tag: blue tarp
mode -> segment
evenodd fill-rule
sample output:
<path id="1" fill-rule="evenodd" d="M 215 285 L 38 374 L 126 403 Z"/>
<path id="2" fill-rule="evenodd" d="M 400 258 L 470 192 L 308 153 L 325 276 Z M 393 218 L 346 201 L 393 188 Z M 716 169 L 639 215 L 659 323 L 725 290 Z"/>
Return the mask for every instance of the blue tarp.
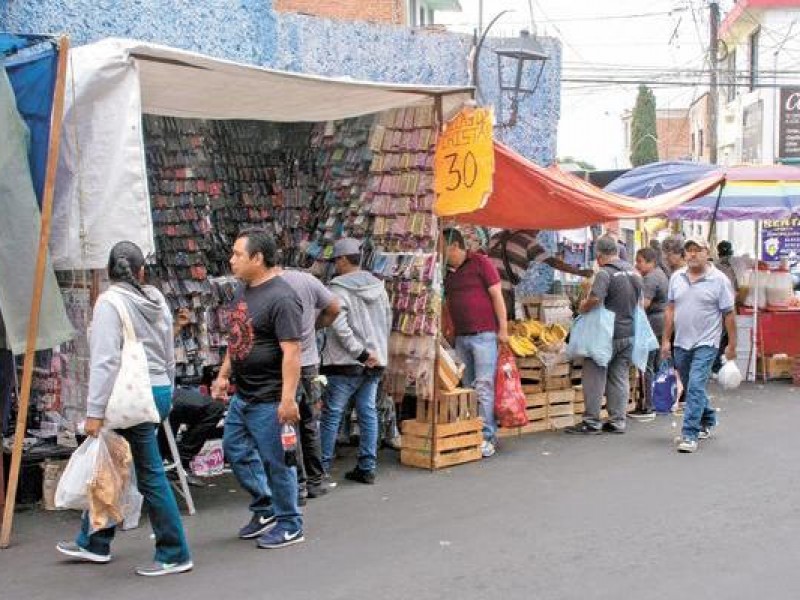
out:
<path id="1" fill-rule="evenodd" d="M 616 179 L 603 189 L 607 191 L 637 198 L 649 198 L 690 184 L 700 180 L 718 170 L 719 166 L 685 161 L 666 161 L 645 165 L 631 170 Z"/>
<path id="2" fill-rule="evenodd" d="M 42 202 L 50 129 L 50 121 L 57 66 L 57 44 L 53 37 L 41 36 L 17 35 L 0 32 L 0 59 L 7 72 L 15 95 L 17 108 L 30 131 L 29 160 L 35 193 L 40 207 Z"/>

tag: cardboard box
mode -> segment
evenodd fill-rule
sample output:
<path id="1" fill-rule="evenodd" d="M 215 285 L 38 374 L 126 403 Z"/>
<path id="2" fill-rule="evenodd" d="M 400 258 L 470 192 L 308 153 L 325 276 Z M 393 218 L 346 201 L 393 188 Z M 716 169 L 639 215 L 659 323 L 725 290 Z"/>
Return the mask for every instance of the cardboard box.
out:
<path id="1" fill-rule="evenodd" d="M 758 363 L 757 371 L 759 375 L 765 374 L 767 380 L 778 379 L 791 379 L 793 363 L 791 358 L 785 355 L 776 355 L 767 357 L 760 357 Z"/>

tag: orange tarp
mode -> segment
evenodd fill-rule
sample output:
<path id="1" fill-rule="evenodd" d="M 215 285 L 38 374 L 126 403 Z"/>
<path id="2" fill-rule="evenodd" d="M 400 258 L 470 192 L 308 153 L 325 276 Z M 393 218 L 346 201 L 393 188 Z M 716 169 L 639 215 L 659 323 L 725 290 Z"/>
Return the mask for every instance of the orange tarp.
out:
<path id="1" fill-rule="evenodd" d="M 448 218 L 461 223 L 508 229 L 541 229 L 556 230 L 578 228 L 619 219 L 634 219 L 662 215 L 670 209 L 711 191 L 722 181 L 723 175 L 714 175 L 674 191 L 647 199 L 637 199 L 604 191 L 581 179 L 554 167 L 541 168 L 502 144 L 495 141 L 495 159 L 494 190 L 485 207 L 470 213 L 462 213 Z"/>

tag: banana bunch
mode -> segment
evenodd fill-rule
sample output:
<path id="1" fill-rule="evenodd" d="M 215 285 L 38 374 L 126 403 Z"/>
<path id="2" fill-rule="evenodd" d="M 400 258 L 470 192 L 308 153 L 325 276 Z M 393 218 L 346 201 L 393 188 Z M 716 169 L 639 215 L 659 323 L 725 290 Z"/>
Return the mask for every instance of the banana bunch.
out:
<path id="1" fill-rule="evenodd" d="M 544 328 L 539 337 L 542 344 L 548 346 L 561 343 L 565 341 L 568 334 L 567 328 L 559 324 L 552 324 Z"/>
<path id="2" fill-rule="evenodd" d="M 523 357 L 534 356 L 537 352 L 537 347 L 531 339 L 522 335 L 515 334 L 510 336 L 509 341 L 509 345 L 513 353 L 517 356 Z"/>

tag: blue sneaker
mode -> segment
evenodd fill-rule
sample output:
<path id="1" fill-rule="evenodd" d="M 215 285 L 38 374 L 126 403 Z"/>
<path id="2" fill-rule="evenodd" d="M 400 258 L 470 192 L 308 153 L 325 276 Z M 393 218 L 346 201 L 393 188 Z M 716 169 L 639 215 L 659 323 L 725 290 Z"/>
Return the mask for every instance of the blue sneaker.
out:
<path id="1" fill-rule="evenodd" d="M 238 535 L 240 539 L 252 539 L 256 538 L 272 529 L 276 524 L 276 517 L 272 514 L 262 514 L 253 514 L 250 522 L 240 529 Z"/>
<path id="2" fill-rule="evenodd" d="M 277 527 L 261 536 L 257 542 L 258 548 L 267 549 L 277 549 L 293 545 L 304 541 L 304 536 L 301 528 L 293 532 L 288 531 L 282 527 Z"/>

